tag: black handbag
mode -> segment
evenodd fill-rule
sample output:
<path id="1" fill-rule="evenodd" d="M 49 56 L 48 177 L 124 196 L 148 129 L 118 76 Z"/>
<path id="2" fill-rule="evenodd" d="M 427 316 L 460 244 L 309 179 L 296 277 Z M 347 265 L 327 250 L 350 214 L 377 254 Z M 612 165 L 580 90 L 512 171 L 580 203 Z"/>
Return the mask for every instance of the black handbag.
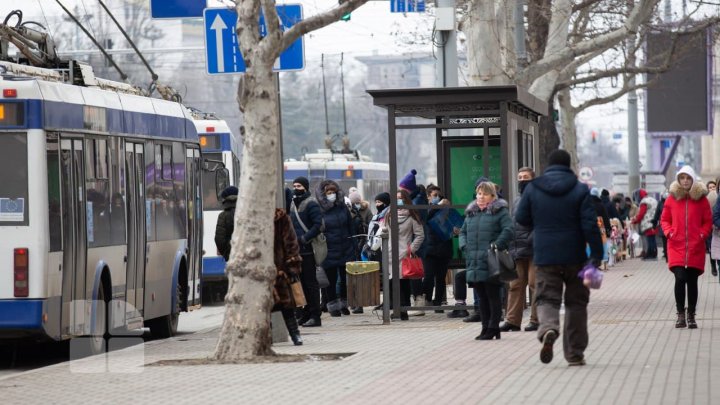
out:
<path id="1" fill-rule="evenodd" d="M 488 249 L 487 256 L 489 275 L 489 281 L 508 282 L 517 279 L 518 275 L 515 266 L 515 262 L 508 250 L 499 250 L 496 245 L 492 244 Z"/>

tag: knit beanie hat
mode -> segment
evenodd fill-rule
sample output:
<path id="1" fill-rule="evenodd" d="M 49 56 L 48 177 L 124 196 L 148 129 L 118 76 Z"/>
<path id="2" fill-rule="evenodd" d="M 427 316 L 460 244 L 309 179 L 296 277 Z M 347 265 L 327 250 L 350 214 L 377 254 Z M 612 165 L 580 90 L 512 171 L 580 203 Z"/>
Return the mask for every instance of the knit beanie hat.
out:
<path id="1" fill-rule="evenodd" d="M 224 199 L 230 196 L 237 196 L 238 194 L 238 188 L 234 186 L 228 186 L 221 194 L 221 198 Z"/>
<path id="2" fill-rule="evenodd" d="M 571 163 L 571 159 L 570 154 L 566 151 L 562 149 L 557 149 L 550 153 L 548 160 L 548 165 L 560 165 L 570 167 Z"/>
<path id="3" fill-rule="evenodd" d="M 356 190 L 349 195 L 349 198 L 352 204 L 357 204 L 361 203 L 362 199 L 360 195 Z"/>
<path id="4" fill-rule="evenodd" d="M 375 198 L 376 201 L 380 201 L 389 206 L 391 203 L 391 199 L 390 194 L 386 192 L 383 192 L 376 195 Z"/>
<path id="5" fill-rule="evenodd" d="M 297 183 L 302 185 L 303 186 L 305 190 L 309 191 L 310 187 L 309 186 L 309 180 L 305 177 L 300 176 L 293 180 L 293 184 Z"/>
<path id="6" fill-rule="evenodd" d="M 590 195 L 597 197 L 599 197 L 601 196 L 601 192 L 600 189 L 596 188 L 597 187 L 592 187 L 590 190 Z"/>
<path id="7" fill-rule="evenodd" d="M 399 187 L 404 189 L 411 193 L 416 190 L 417 186 L 416 184 L 416 180 L 415 176 L 417 172 L 414 168 L 399 182 Z"/>

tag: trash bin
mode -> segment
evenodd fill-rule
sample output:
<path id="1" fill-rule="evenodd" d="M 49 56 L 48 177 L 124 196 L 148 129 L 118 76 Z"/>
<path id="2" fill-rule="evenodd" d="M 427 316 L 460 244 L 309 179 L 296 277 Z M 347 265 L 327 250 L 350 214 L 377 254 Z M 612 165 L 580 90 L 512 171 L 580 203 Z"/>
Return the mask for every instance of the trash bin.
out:
<path id="1" fill-rule="evenodd" d="M 358 261 L 346 263 L 347 281 L 347 298 L 349 307 L 357 307 L 376 306 L 380 304 L 380 278 L 379 274 L 380 268 L 380 263 L 375 261 Z"/>

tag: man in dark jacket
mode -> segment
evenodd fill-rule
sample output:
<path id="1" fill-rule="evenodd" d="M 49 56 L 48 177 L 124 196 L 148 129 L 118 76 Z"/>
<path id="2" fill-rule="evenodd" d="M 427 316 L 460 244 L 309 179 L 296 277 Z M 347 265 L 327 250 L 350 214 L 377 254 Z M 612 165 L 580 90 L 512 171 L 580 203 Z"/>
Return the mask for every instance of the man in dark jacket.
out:
<path id="1" fill-rule="evenodd" d="M 518 278 L 510 282 L 506 315 L 506 321 L 499 329 L 505 332 L 521 330 L 522 316 L 526 298 L 526 287 L 529 287 L 531 296 L 531 310 L 529 323 L 525 326 L 525 331 L 537 331 L 539 326 L 537 311 L 535 288 L 536 271 L 533 258 L 532 228 L 514 222 L 514 238 L 511 242 L 510 251 L 515 261 Z M 519 168 L 518 177 L 518 187 L 520 195 L 516 199 L 513 207 L 516 211 L 523 192 L 527 186 L 535 177 L 534 169 L 527 167 Z"/>
<path id="2" fill-rule="evenodd" d="M 611 219 L 615 218 L 619 218 L 620 216 L 615 206 L 615 203 L 610 200 L 609 190 L 603 189 L 601 192 L 600 198 L 606 210 L 607 216 Z"/>
<path id="3" fill-rule="evenodd" d="M 586 244 L 590 246 L 591 256 L 594 264 L 600 265 L 603 255 L 603 250 L 600 232 L 597 223 L 597 215 L 593 206 L 587 186 L 579 182 L 574 172 L 570 169 L 571 157 L 565 150 L 556 150 L 549 155 L 549 165 L 542 176 L 535 179 L 526 187 L 515 215 L 517 223 L 533 228 L 534 263 L 537 267 L 536 297 L 540 326 L 537 334 L 542 343 L 540 358 L 543 363 L 549 363 L 553 357 L 553 345 L 560 332 L 559 312 L 564 297 L 565 314 L 563 347 L 565 358 L 570 365 L 585 365 L 584 352 L 588 343 L 587 320 L 587 305 L 589 301 L 589 291 L 577 275 L 587 261 Z M 563 298 L 563 285 L 566 292 Z"/>
<path id="4" fill-rule="evenodd" d="M 304 177 L 298 177 L 293 182 L 293 193 L 292 202 L 288 210 L 300 247 L 300 254 L 302 258 L 301 282 L 307 303 L 302 312 L 299 321 L 300 325 L 306 327 L 321 327 L 320 290 L 316 277 L 316 265 L 311 242 L 321 231 L 323 220 L 322 212 L 319 205 L 311 195 L 309 188 L 309 180 Z"/>
<path id="5" fill-rule="evenodd" d="M 221 194 L 223 210 L 218 217 L 214 239 L 219 253 L 224 258 L 226 262 L 229 260 L 229 256 L 231 249 L 231 239 L 234 229 L 234 221 L 235 209 L 237 200 L 238 190 L 236 186 L 229 186 Z"/>

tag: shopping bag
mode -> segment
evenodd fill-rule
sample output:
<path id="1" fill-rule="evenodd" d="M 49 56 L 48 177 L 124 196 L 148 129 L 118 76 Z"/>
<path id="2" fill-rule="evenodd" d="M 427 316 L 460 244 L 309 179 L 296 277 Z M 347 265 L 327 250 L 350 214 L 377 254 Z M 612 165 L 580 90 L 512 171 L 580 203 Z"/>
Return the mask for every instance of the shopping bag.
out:
<path id="1" fill-rule="evenodd" d="M 599 289 L 601 286 L 603 278 L 603 273 L 595 266 L 592 263 L 588 263 L 582 268 L 578 274 L 578 277 L 582 279 L 585 286 L 592 289 Z"/>
<path id="2" fill-rule="evenodd" d="M 423 266 L 422 261 L 419 257 L 412 255 L 411 251 L 408 245 L 407 253 L 405 257 L 401 260 L 401 278 L 406 279 L 419 279 L 423 278 L 424 274 Z"/>
<path id="3" fill-rule="evenodd" d="M 316 279 L 318 283 L 319 288 L 325 288 L 329 286 L 329 280 L 325 271 L 322 266 L 317 265 L 319 266 L 316 266 Z"/>
<path id="4" fill-rule="evenodd" d="M 303 307 L 307 304 L 305 296 L 303 290 L 301 282 L 296 279 L 291 282 L 290 286 L 295 303 L 296 307 Z"/>

